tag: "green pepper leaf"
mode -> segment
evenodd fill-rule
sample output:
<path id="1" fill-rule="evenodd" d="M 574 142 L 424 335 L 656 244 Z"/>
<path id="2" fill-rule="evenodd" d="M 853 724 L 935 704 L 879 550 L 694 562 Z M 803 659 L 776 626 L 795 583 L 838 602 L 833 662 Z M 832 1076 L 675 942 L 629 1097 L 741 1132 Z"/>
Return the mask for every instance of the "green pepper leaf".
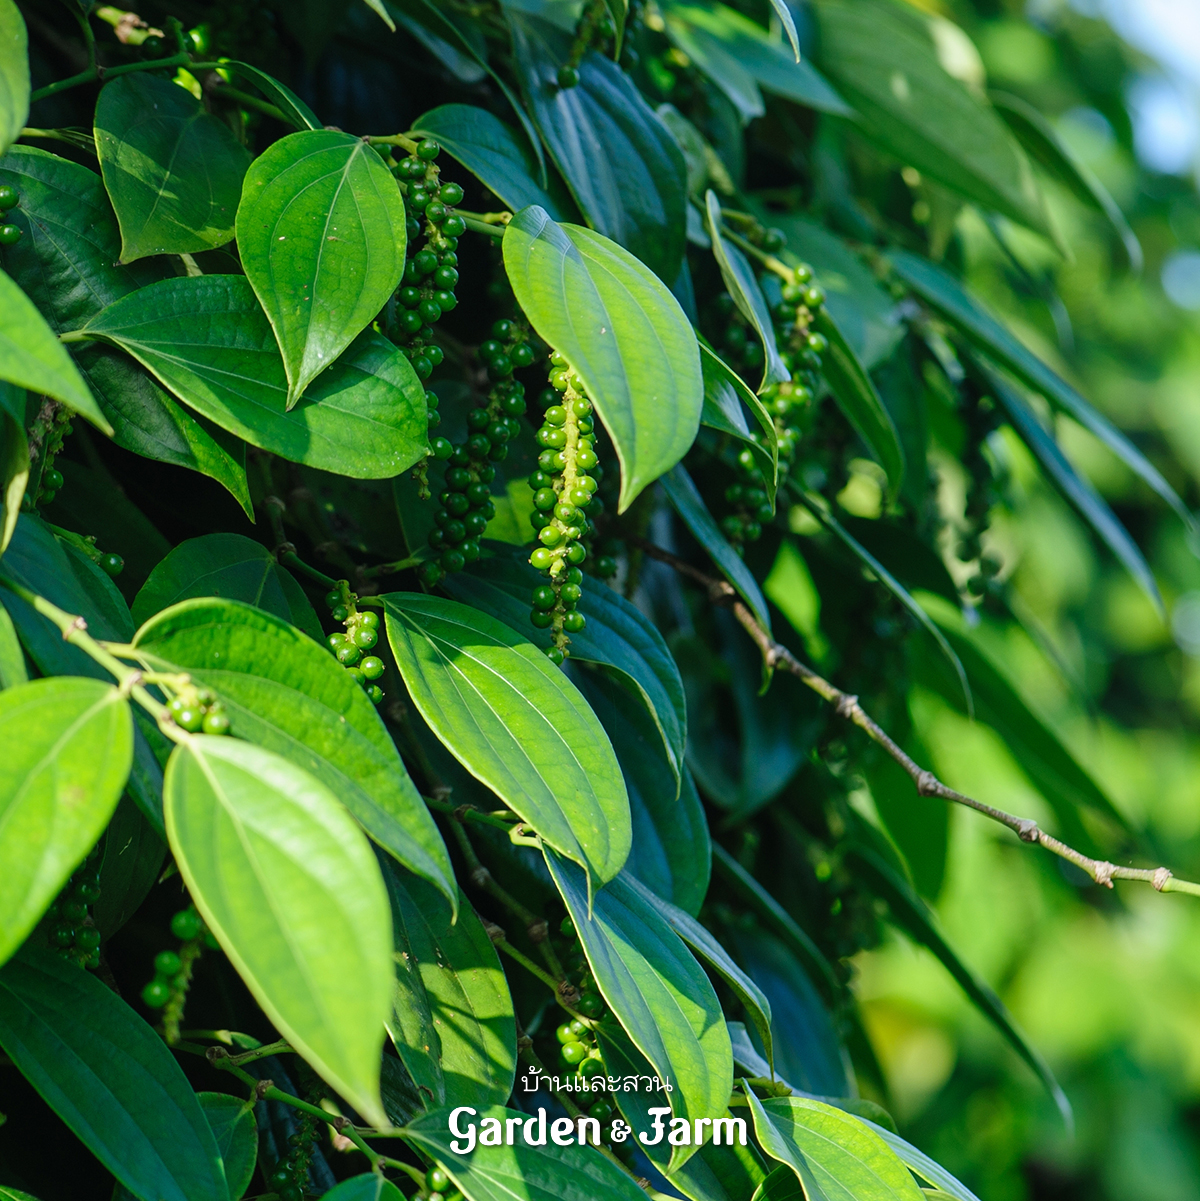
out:
<path id="1" fill-rule="evenodd" d="M 627 792 L 608 738 L 581 694 L 541 651 L 503 623 L 461 603 L 418 594 L 394 593 L 384 595 L 388 639 L 413 702 L 437 737 L 463 765 L 533 827 L 546 842 L 583 867 L 591 888 L 616 877 L 630 852 L 631 828 Z"/>
<path id="2" fill-rule="evenodd" d="M 622 513 L 648 484 L 678 463 L 695 439 L 703 402 L 703 384 L 696 338 L 676 298 L 646 266 L 608 239 L 576 225 L 557 224 L 537 206 L 522 210 L 506 228 L 503 244 L 505 268 L 519 304 L 540 336 L 565 356 L 582 381 L 613 441 L 622 469 L 619 509 Z"/>
<path id="3" fill-rule="evenodd" d="M 153 254 L 194 253 L 220 246 L 232 239 L 243 179 L 250 162 L 250 154 L 234 137 L 227 124 L 206 112 L 192 93 L 166 79 L 146 73 L 130 73 L 114 79 L 101 89 L 95 112 L 95 139 L 103 179 L 117 216 L 122 236 L 121 263 L 127 263 Z"/>
<path id="4" fill-rule="evenodd" d="M 307 130 L 283 137 L 255 160 L 246 175 L 237 220 L 237 240 L 242 266 L 269 320 L 282 353 L 287 381 L 287 409 L 292 409 L 314 378 L 331 365 L 377 315 L 398 285 L 405 266 L 406 214 L 397 184 L 377 153 L 363 139 L 332 130 Z"/>
<path id="5" fill-rule="evenodd" d="M 399 1055 L 415 1081 L 426 1107 L 500 1104 L 513 1090 L 516 1065 L 516 1023 L 507 981 L 494 946 L 473 908 L 459 895 L 457 921 L 449 903 L 424 882 L 385 860 L 381 865 L 391 901 L 395 942 L 396 992 L 388 1030 Z"/>
<path id="6" fill-rule="evenodd" d="M 440 889 L 453 903 L 457 897 L 451 865 L 443 841 L 370 700 L 331 654 L 285 621 L 241 602 L 191 599 L 158 614 L 139 630 L 134 642 L 140 656 L 167 669 L 185 670 L 219 694 L 230 718 L 233 733 L 270 750 L 310 773 L 335 794 L 371 837 L 405 865 Z"/>
<path id="7" fill-rule="evenodd" d="M 386 891 L 368 842 L 331 792 L 312 776 L 266 750 L 229 737 L 190 736 L 172 754 L 165 773 L 164 798 L 168 839 L 183 877 L 200 913 L 269 1019 L 309 1064 L 374 1125 L 388 1125 L 379 1095 L 380 1057 L 384 1023 L 391 1009 L 391 932 Z"/>
<path id="8" fill-rule="evenodd" d="M 217 1092 L 198 1092 L 197 1098 L 213 1133 L 225 1170 L 231 1201 L 239 1201 L 248 1188 L 256 1166 L 258 1149 L 258 1135 L 253 1106 L 234 1096 Z"/>
<path id="9" fill-rule="evenodd" d="M 126 784 L 132 757 L 133 729 L 128 703 L 114 686 L 90 679 L 59 677 L 15 685 L 0 692 L 0 736 L 5 747 L 5 769 L 0 775 L 0 820 L 5 836 L 0 841 L 0 962 L 7 960 L 20 945 L 102 833 Z"/>
<path id="10" fill-rule="evenodd" d="M 356 478 L 388 478 L 405 470 L 427 454 L 427 417 L 422 386 L 404 355 L 381 335 L 368 331 L 326 372 L 313 381 L 303 402 L 285 412 L 287 389 L 284 368 L 273 335 L 245 277 L 212 275 L 175 279 L 151 285 L 109 306 L 87 324 L 86 335 L 108 341 L 129 352 L 185 403 L 226 430 L 254 445 L 290 460 Z"/>
<path id="11" fill-rule="evenodd" d="M 732 1085 L 732 1054 L 728 1033 L 713 986 L 677 934 L 623 877 L 609 883 L 589 901 L 584 873 L 548 848 L 543 848 L 547 864 L 563 898 L 602 996 L 637 1048 L 650 1061 L 659 1077 L 675 1087 L 668 1095 L 675 1116 L 689 1120 L 725 1114 Z M 686 1161 L 696 1148 L 692 1145 L 671 1147 L 671 1168 Z"/>
<path id="12" fill-rule="evenodd" d="M 162 1039 L 111 990 L 93 975 L 45 950 L 27 947 L 0 971 L 0 1045 L 32 1086 L 109 1172 L 136 1196 L 172 1201 L 228 1201 L 230 1196 L 216 1142 L 190 1084 Z"/>
<path id="13" fill-rule="evenodd" d="M 368 1172 L 343 1181 L 335 1187 L 323 1194 L 323 1201 L 404 1201 L 404 1194 L 380 1173 Z"/>
<path id="14" fill-rule="evenodd" d="M 543 1145 L 531 1145 L 518 1136 L 513 1145 L 476 1145 L 472 1151 L 460 1154 L 452 1144 L 457 1142 L 450 1127 L 448 1110 L 437 1110 L 419 1118 L 404 1128 L 404 1139 L 422 1150 L 444 1168 L 458 1189 L 471 1201 L 599 1201 L 644 1201 L 645 1195 L 632 1178 L 590 1146 L 558 1146 L 545 1134 Z M 494 1105 L 458 1119 L 480 1124 L 491 1119 L 504 1131 L 506 1121 L 532 1121 L 535 1138 L 538 1119 L 520 1111 Z"/>
<path id="15" fill-rule="evenodd" d="M 25 24 L 20 12 L 13 0 L 0 0 L 0 154 L 4 153 L 19 135 L 27 120 L 30 101 L 30 77 Z"/>

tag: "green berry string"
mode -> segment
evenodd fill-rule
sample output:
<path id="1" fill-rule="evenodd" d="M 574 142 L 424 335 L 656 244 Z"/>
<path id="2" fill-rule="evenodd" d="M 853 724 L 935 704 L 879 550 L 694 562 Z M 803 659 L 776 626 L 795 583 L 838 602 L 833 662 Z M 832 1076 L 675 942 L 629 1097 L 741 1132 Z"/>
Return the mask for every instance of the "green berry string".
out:
<path id="1" fill-rule="evenodd" d="M 557 83 L 561 89 L 571 89 L 580 83 L 579 69 L 586 52 L 594 46 L 601 46 L 615 37 L 616 30 L 606 0 L 591 0 L 584 7 L 576 26 L 573 41 L 566 61 L 557 71 Z"/>
<path id="2" fill-rule="evenodd" d="M 579 380 L 563 355 L 556 351 L 551 354 L 551 403 L 545 410 L 537 438 L 539 447 L 538 468 L 529 478 L 535 508 L 531 518 L 540 545 L 530 554 L 530 564 L 546 575 L 547 583 L 534 588 L 530 621 L 537 628 L 552 630 L 553 643 L 546 653 L 556 665 L 567 658 L 569 635 L 583 631 L 587 619 L 576 609 L 582 594 L 582 565 L 588 554 L 583 538 L 593 529 L 587 510 L 595 515 L 601 507 L 595 494 L 600 484 L 594 473 L 599 465 L 592 438 L 594 427 L 592 407 Z"/>
<path id="3" fill-rule="evenodd" d="M 170 923 L 171 932 L 180 942 L 179 950 L 165 949 L 156 955 L 154 961 L 155 976 L 144 986 L 141 995 L 142 1001 L 149 1009 L 162 1010 L 162 1032 L 168 1044 L 173 1045 L 179 1041 L 182 1018 L 195 964 L 205 948 L 216 949 L 218 945 L 192 904 L 174 914 Z"/>
<path id="4" fill-rule="evenodd" d="M 418 377 L 424 381 L 443 360 L 443 351 L 433 340 L 433 325 L 458 304 L 454 290 L 459 280 L 456 251 L 459 237 L 466 231 L 465 221 L 452 210 L 463 199 L 463 190 L 456 182 L 441 183 L 436 161 L 441 149 L 431 138 L 418 141 L 402 136 L 395 141 L 411 152 L 392 169 L 400 182 L 407 214 L 408 258 L 388 331 L 410 360 Z M 439 420 L 435 405 L 430 408 L 430 427 L 435 427 Z"/>
<path id="5" fill-rule="evenodd" d="M 327 647 L 355 682 L 361 686 L 373 704 L 378 705 L 383 699 L 384 693 L 377 681 L 383 676 L 385 669 L 384 661 L 374 652 L 379 640 L 379 614 L 370 610 L 359 611 L 357 607 L 357 595 L 350 591 L 348 581 L 342 580 L 325 597 L 332 619 L 342 624 L 344 629 L 327 635 Z"/>
<path id="6" fill-rule="evenodd" d="M 484 403 L 467 411 L 467 438 L 456 447 L 443 437 L 433 440 L 433 457 L 446 462 L 444 481 L 428 542 L 438 557 L 421 564 L 417 575 L 428 588 L 433 586 L 446 574 L 459 571 L 480 557 L 480 538 L 496 511 L 490 487 L 497 473 L 493 464 L 507 458 L 509 442 L 521 431 L 519 419 L 526 409 L 524 386 L 513 377 L 513 370 L 530 366 L 537 359 L 525 325 L 502 318 L 493 325 L 490 338 L 482 342 L 477 352 L 491 385 Z"/>
<path id="7" fill-rule="evenodd" d="M 287 1139 L 288 1151 L 286 1158 L 280 1161 L 267 1180 L 269 1188 L 274 1191 L 280 1201 L 301 1201 L 308 1182 L 310 1166 L 313 1158 L 319 1120 L 314 1115 L 300 1111 L 295 1115 L 297 1127 Z"/>
<path id="8" fill-rule="evenodd" d="M 65 441 L 72 431 L 72 414 L 58 402 L 46 400 L 31 424 L 28 434 L 31 459 L 37 462 L 36 472 L 31 474 L 32 488 L 26 499 L 27 507 L 51 503 L 64 483 L 64 476 L 53 464 Z"/>
<path id="9" fill-rule="evenodd" d="M 99 966 L 101 935 L 92 918 L 90 908 L 100 896 L 100 881 L 98 859 L 100 849 L 98 845 L 92 849 L 85 861 L 72 875 L 47 913 L 49 943 L 61 957 L 93 970 Z"/>
<path id="10" fill-rule="evenodd" d="M 7 247 L 17 244 L 21 239 L 23 232 L 21 227 L 8 220 L 8 213 L 18 205 L 20 199 L 19 194 L 13 186 L 4 183 L 0 188 L 0 246 Z"/>

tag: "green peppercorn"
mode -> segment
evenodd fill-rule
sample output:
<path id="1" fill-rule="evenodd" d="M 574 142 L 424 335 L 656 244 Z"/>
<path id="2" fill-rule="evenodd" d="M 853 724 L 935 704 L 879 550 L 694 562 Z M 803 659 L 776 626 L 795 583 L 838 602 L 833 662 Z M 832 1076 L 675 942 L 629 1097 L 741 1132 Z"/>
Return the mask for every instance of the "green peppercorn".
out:
<path id="1" fill-rule="evenodd" d="M 2 184 L 0 187 L 0 212 L 5 212 L 14 207 L 19 203 L 19 194 L 14 186 L 7 184 Z"/>
<path id="2" fill-rule="evenodd" d="M 157 1009 L 162 1008 L 171 998 L 171 987 L 164 981 L 156 978 L 148 983 L 144 988 L 141 995 L 144 1003 L 148 1008 Z"/>

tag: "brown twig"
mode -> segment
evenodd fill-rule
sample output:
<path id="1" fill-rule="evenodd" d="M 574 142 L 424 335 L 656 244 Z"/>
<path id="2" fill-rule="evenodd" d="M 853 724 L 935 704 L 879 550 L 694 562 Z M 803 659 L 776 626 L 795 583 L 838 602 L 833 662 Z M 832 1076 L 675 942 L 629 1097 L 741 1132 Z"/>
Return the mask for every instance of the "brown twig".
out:
<path id="1" fill-rule="evenodd" d="M 1200 884 L 1176 878 L 1167 868 L 1141 869 L 1126 867 L 1086 856 L 1041 829 L 1035 820 L 1015 816 L 957 791 L 942 783 L 932 772 L 919 766 L 864 710 L 856 697 L 842 691 L 796 658 L 790 650 L 774 640 L 728 582 L 710 577 L 674 554 L 642 538 L 634 536 L 627 539 L 654 559 L 664 562 L 703 587 L 712 603 L 729 608 L 759 649 L 767 668 L 789 671 L 833 706 L 839 715 L 855 725 L 884 750 L 907 772 L 922 795 L 935 797 L 968 807 L 1011 829 L 1024 842 L 1035 843 L 1083 870 L 1097 883 L 1111 888 L 1114 879 L 1147 882 L 1160 892 L 1181 892 L 1200 896 Z"/>

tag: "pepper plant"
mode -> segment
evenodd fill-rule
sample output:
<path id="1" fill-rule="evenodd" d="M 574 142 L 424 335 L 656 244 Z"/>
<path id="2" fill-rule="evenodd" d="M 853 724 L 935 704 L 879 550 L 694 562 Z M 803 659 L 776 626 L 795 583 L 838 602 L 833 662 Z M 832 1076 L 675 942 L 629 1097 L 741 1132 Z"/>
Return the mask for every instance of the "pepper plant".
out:
<path id="1" fill-rule="evenodd" d="M 78 0 L 22 6 L 0 0 L 0 548 L 0 1035 L 6 1108 L 41 1115 L 27 1153 L 5 1163 L 4 1195 L 167 1199 L 682 1197 L 697 1201 L 892 1200 L 973 1194 L 898 1134 L 855 998 L 849 958 L 894 926 L 931 951 L 1069 1115 L 1069 1105 L 1037 1050 L 941 933 L 929 904 L 945 867 L 947 804 L 966 805 L 1097 884 L 1200 892 L 1151 863 L 1103 788 L 1021 697 L 972 631 L 1020 622 L 987 529 L 1008 500 L 1003 438 L 1014 438 L 1157 604 L 1158 590 L 1136 542 L 1058 445 L 1047 414 L 1065 413 L 1099 439 L 1194 533 L 1194 517 L 1155 463 L 962 285 L 955 219 L 965 208 L 1068 254 L 1046 198 L 1050 180 L 1107 225 L 1114 255 L 1139 253 L 1117 207 L 1034 108 L 983 93 L 964 31 L 892 0 L 640 0 L 314 3 L 166 0 L 137 14 Z M 919 686 L 995 728 L 1047 803 L 1056 831 L 944 786 L 926 767 L 907 706 Z M 386 70 L 346 70 L 345 45 L 379 47 Z"/>

